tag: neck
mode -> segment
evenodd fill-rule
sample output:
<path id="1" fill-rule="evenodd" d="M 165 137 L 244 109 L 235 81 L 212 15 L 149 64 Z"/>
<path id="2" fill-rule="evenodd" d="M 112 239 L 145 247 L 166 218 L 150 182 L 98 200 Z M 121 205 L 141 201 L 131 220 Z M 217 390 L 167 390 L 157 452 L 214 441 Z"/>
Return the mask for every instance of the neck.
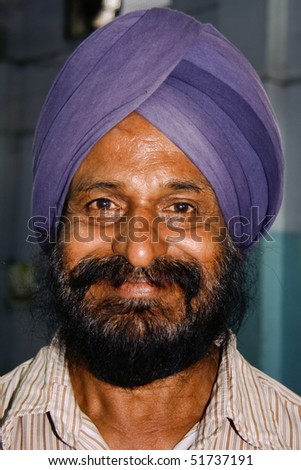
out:
<path id="1" fill-rule="evenodd" d="M 94 377 L 91 373 L 81 366 L 69 366 L 71 381 L 76 399 L 81 409 L 93 422 L 111 449 L 171 449 L 181 440 L 193 425 L 200 421 L 211 396 L 212 388 L 216 379 L 219 359 L 219 351 L 215 350 L 212 354 L 186 370 L 169 377 L 155 381 L 151 384 L 133 389 L 126 389 L 109 384 Z"/>

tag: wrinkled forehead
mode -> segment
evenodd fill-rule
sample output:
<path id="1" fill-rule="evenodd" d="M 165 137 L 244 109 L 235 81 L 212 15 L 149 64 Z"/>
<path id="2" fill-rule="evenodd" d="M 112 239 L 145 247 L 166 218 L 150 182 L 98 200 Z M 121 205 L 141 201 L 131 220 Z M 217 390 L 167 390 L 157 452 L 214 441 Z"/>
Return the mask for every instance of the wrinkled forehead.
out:
<path id="1" fill-rule="evenodd" d="M 135 183 L 137 187 L 141 186 L 145 193 L 155 181 L 159 187 L 178 181 L 178 189 L 182 188 L 206 191 L 214 194 L 212 187 L 201 171 L 178 146 L 173 143 L 165 134 L 136 112 L 132 112 L 103 136 L 93 147 L 81 163 L 74 175 L 71 183 L 69 193 L 78 192 L 83 188 L 95 185 L 102 180 L 112 181 L 119 186 L 125 186 L 130 181 Z"/>

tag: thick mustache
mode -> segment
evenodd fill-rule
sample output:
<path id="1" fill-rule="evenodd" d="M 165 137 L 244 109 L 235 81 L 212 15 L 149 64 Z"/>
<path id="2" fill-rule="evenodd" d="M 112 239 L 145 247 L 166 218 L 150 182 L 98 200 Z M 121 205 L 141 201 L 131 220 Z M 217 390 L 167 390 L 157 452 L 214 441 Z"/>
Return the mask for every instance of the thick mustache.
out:
<path id="1" fill-rule="evenodd" d="M 147 282 L 158 287 L 162 287 L 174 283 L 178 284 L 185 294 L 190 299 L 196 295 L 200 289 L 203 276 L 201 267 L 198 263 L 190 261 L 175 260 L 163 258 L 156 258 L 149 267 L 134 268 L 124 257 L 116 254 L 115 256 L 102 258 L 85 258 L 70 272 L 70 284 L 72 288 L 77 289 L 79 288 L 87 290 L 90 286 L 100 281 L 105 281 L 117 288 L 126 282 Z"/>

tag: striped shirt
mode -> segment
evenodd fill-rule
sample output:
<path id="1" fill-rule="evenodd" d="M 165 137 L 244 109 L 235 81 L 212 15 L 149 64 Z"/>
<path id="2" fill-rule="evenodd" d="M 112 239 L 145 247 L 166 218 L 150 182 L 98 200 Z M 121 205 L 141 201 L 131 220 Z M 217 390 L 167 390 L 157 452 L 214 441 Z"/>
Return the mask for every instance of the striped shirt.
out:
<path id="1" fill-rule="evenodd" d="M 265 449 L 301 449 L 301 398 L 285 387 L 250 365 L 237 350 L 234 335 L 228 347 L 223 353 L 217 377 L 208 406 L 203 417 L 173 449 L 201 449 L 205 450 L 230 449 L 248 450 Z M 24 363 L 0 379 L 0 424 L 4 449 L 30 449 L 79 450 L 108 449 L 108 446 L 93 423 L 80 409 L 75 400 L 66 363 L 59 355 L 54 344 L 40 350 L 35 358 Z"/>

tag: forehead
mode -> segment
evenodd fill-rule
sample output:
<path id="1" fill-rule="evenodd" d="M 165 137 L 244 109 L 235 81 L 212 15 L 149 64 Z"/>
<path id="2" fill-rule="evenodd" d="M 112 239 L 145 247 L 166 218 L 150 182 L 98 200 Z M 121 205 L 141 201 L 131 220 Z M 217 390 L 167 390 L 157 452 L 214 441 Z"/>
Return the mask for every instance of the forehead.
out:
<path id="1" fill-rule="evenodd" d="M 160 131 L 134 111 L 97 142 L 81 164 L 74 176 L 72 186 L 78 185 L 83 181 L 92 181 L 101 178 L 106 178 L 124 180 L 137 178 L 137 182 L 147 184 L 152 179 L 162 183 L 169 178 L 183 178 L 197 182 L 212 192 L 211 186 L 201 172 L 179 148 Z"/>

